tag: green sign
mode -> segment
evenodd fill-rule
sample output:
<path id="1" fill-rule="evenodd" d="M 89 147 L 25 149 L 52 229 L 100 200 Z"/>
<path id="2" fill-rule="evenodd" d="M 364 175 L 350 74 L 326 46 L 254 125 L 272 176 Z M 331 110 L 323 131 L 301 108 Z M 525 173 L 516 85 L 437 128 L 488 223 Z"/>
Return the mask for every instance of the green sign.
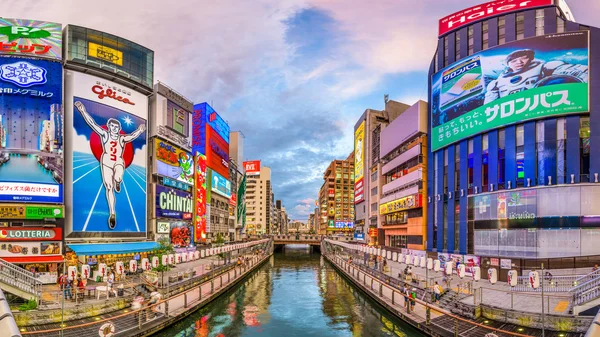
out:
<path id="1" fill-rule="evenodd" d="M 333 228 L 334 226 L 334 220 L 329 220 L 328 223 L 328 227 Z"/>
<path id="2" fill-rule="evenodd" d="M 6 35 L 9 42 L 18 39 L 22 38 L 27 39 L 40 39 L 50 37 L 51 33 L 43 29 L 35 27 L 13 26 L 7 26 L 3 27 L 0 27 L 0 35 Z"/>
<path id="3" fill-rule="evenodd" d="M 40 206 L 26 206 L 26 219 L 34 219 L 55 218 L 63 218 L 64 216 L 62 207 Z"/>
<path id="4" fill-rule="evenodd" d="M 548 117 L 556 115 L 588 111 L 588 83 L 569 83 L 531 89 L 510 95 L 496 100 L 489 104 L 484 105 L 461 116 L 449 122 L 432 129 L 432 152 L 447 145 L 465 138 L 482 132 L 486 130 L 523 121 Z"/>

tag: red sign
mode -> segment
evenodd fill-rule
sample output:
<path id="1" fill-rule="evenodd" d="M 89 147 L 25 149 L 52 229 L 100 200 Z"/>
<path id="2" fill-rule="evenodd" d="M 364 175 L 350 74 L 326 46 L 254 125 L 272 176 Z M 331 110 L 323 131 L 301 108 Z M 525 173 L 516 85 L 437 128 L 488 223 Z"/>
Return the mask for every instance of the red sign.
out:
<path id="1" fill-rule="evenodd" d="M 333 197 L 335 195 L 334 190 L 335 189 L 329 189 L 328 192 L 329 197 Z"/>
<path id="2" fill-rule="evenodd" d="M 517 11 L 539 7 L 553 5 L 553 0 L 498 0 L 489 2 L 462 10 L 447 16 L 439 20 L 439 36 L 443 35 L 449 32 L 483 19 L 515 11 Z"/>
<path id="3" fill-rule="evenodd" d="M 373 237 L 377 236 L 377 228 L 369 228 L 369 235 Z"/>
<path id="4" fill-rule="evenodd" d="M 356 204 L 365 200 L 364 197 L 364 187 L 363 182 L 364 184 L 364 178 L 362 178 L 355 182 L 354 199 L 354 203 Z"/>
<path id="5" fill-rule="evenodd" d="M 195 174 L 196 198 L 195 227 L 195 242 L 205 242 L 206 238 L 206 181 L 207 167 L 206 158 L 204 155 L 197 152 L 195 156 L 195 163 L 196 167 Z"/>
<path id="6" fill-rule="evenodd" d="M 206 133 L 207 145 L 206 154 L 208 167 L 212 169 L 227 179 L 229 178 L 229 145 L 208 123 L 206 126 Z"/>
<path id="7" fill-rule="evenodd" d="M 255 160 L 251 161 L 247 161 L 243 162 L 246 174 L 254 176 L 255 175 L 260 175 L 260 160 Z"/>
<path id="8" fill-rule="evenodd" d="M 103 99 L 106 97 L 122 102 L 126 104 L 135 105 L 135 103 L 130 101 L 127 97 L 124 97 L 117 94 L 117 91 L 109 88 L 105 90 L 99 85 L 95 85 L 92 87 L 92 91 L 97 95 L 99 99 Z"/>
<path id="9" fill-rule="evenodd" d="M 62 241 L 62 228 L 54 227 L 50 228 L 36 227 L 12 227 L 10 228 L 4 228 L 0 229 L 0 241 Z"/>
<path id="10" fill-rule="evenodd" d="M 232 193 L 231 198 L 230 196 L 229 204 L 232 206 L 236 206 L 237 202 L 237 198 L 236 194 Z"/>

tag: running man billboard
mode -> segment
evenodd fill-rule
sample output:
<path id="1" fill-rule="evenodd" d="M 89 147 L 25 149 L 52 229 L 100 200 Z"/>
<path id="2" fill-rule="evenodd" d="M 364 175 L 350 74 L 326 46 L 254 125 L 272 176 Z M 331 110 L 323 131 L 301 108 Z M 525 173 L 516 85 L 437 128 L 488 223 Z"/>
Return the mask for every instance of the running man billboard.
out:
<path id="1" fill-rule="evenodd" d="M 0 61 L 0 200 L 7 202 L 34 202 L 63 203 L 63 122 L 62 99 L 62 65 L 58 62 L 7 57 L 2 57 Z"/>
<path id="2" fill-rule="evenodd" d="M 431 118 L 432 124 L 431 146 L 434 151 L 460 140 L 491 129 L 528 120 L 588 111 L 589 96 L 588 79 L 589 34 L 586 30 L 573 32 L 545 35 L 517 41 L 483 51 L 454 63 L 432 76 Z"/>
<path id="3" fill-rule="evenodd" d="M 72 201 L 71 214 L 73 232 L 109 232 L 118 234 L 128 232 L 138 233 L 129 236 L 146 236 L 146 197 L 147 135 L 146 131 L 148 108 L 148 98 L 144 95 L 118 84 L 89 75 L 72 71 L 67 71 L 65 103 L 69 128 L 69 148 L 67 152 L 71 165 L 68 183 L 71 190 Z"/>

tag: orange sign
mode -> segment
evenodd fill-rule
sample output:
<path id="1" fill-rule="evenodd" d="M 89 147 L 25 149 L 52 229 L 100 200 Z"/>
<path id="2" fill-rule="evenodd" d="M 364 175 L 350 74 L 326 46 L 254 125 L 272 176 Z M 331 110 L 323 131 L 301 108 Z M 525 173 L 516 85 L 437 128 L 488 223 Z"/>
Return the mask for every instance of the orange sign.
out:
<path id="1" fill-rule="evenodd" d="M 252 161 L 247 161 L 243 162 L 246 174 L 249 176 L 260 175 L 260 160 L 254 160 Z"/>

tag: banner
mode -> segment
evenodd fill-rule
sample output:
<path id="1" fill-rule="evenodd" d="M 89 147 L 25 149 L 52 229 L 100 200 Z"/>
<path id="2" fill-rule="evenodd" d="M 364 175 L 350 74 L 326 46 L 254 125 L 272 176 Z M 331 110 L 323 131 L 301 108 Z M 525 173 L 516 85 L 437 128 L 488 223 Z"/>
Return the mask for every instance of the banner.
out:
<path id="1" fill-rule="evenodd" d="M 3 56 L 0 60 L 0 200 L 10 202 L 30 202 L 63 203 L 63 122 L 62 99 L 62 65 L 57 62 L 42 60 L 28 60 Z"/>
<path id="2" fill-rule="evenodd" d="M 61 24 L 49 22 L 26 19 L 14 19 L 0 18 L 0 54 L 5 54 L 19 56 L 38 58 L 45 58 L 58 60 L 62 60 L 62 39 L 63 33 Z"/>
<path id="3" fill-rule="evenodd" d="M 421 206 L 421 202 L 422 194 L 416 194 L 405 197 L 380 205 L 379 213 L 382 215 L 396 212 L 419 207 Z"/>
<path id="4" fill-rule="evenodd" d="M 158 185 L 156 185 L 156 218 L 167 218 L 188 220 L 192 220 L 193 208 L 192 195 L 179 190 L 174 189 Z"/>
<path id="5" fill-rule="evenodd" d="M 576 31 L 574 32 L 545 35 L 512 42 L 480 52 L 447 67 L 432 76 L 431 118 L 432 124 L 432 152 L 450 144 L 488 130 L 528 120 L 589 111 L 588 64 L 589 49 L 588 45 L 589 31 Z"/>
<path id="6" fill-rule="evenodd" d="M 355 185 L 354 194 L 354 204 L 358 203 L 364 200 L 364 188 L 363 184 L 364 168 L 364 164 L 365 156 L 364 158 L 365 142 L 365 121 L 363 120 L 355 132 L 354 137 L 354 149 L 355 153 L 354 174 Z"/>
<path id="7" fill-rule="evenodd" d="M 160 139 L 156 138 L 155 142 L 156 166 L 157 174 L 168 177 L 187 184 L 193 185 L 194 181 L 194 161 L 191 153 L 187 152 Z"/>
<path id="8" fill-rule="evenodd" d="M 207 174 L 206 157 L 202 154 L 196 151 L 195 156 L 195 163 L 196 167 L 195 174 L 196 178 L 195 185 L 195 200 L 196 204 L 195 213 L 195 242 L 203 242 L 206 240 L 207 226 L 206 222 L 207 200 L 207 189 L 206 182 Z"/>
<path id="9" fill-rule="evenodd" d="M 65 113 L 71 121 L 68 135 L 72 154 L 70 162 L 70 179 L 68 188 L 71 188 L 72 206 L 69 210 L 71 216 L 73 232 L 137 232 L 145 238 L 147 201 L 146 192 L 146 166 L 147 156 L 146 132 L 148 109 L 148 99 L 145 95 L 113 82 L 90 75 L 72 71 L 67 71 L 65 102 L 69 102 Z"/>
<path id="10" fill-rule="evenodd" d="M 246 217 L 246 210 L 245 197 L 246 191 L 247 177 L 245 173 L 238 188 L 237 195 L 237 223 L 242 223 L 242 233 L 245 233 Z"/>

